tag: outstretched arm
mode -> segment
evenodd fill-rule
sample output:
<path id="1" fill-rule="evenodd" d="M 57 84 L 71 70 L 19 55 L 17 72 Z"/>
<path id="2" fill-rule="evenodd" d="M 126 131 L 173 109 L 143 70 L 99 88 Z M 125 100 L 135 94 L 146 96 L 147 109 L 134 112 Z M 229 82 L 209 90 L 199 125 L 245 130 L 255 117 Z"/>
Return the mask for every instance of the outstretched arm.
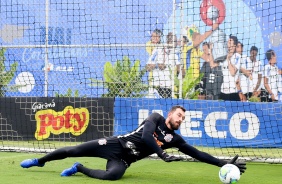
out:
<path id="1" fill-rule="evenodd" d="M 208 31 L 207 31 L 203 34 L 194 34 L 197 36 L 194 36 L 193 41 L 193 46 L 196 47 L 197 47 L 212 34 L 214 30 L 218 29 L 219 25 L 220 24 L 216 23 L 212 25 L 212 29 Z"/>
<path id="2" fill-rule="evenodd" d="M 240 170 L 241 174 L 245 172 L 246 168 L 246 163 L 244 162 L 237 162 L 236 164 L 236 161 L 238 157 L 238 155 L 237 155 L 230 161 L 222 160 L 215 157 L 205 152 L 203 152 L 199 150 L 194 147 L 189 145 L 182 139 L 182 140 L 178 147 L 180 151 L 200 161 L 220 167 L 221 167 L 226 164 L 229 163 L 236 165 Z"/>
<path id="3" fill-rule="evenodd" d="M 202 162 L 203 162 L 217 166 L 219 166 L 224 165 L 223 160 L 218 159 L 207 153 L 201 151 L 190 145 L 188 145 L 183 139 L 183 143 L 180 144 L 178 148 L 179 148 L 179 151 L 183 152 L 183 153 L 192 157 Z"/>

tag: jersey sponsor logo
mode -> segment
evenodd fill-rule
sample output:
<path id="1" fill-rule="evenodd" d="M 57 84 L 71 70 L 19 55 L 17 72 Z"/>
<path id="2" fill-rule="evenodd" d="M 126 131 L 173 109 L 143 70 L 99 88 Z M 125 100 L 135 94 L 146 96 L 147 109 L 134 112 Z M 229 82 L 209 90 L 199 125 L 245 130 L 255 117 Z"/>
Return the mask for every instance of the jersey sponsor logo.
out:
<path id="1" fill-rule="evenodd" d="M 68 106 L 62 111 L 57 112 L 51 109 L 41 110 L 36 112 L 35 116 L 36 122 L 36 128 L 35 137 L 38 141 L 39 140 L 47 139 L 50 135 L 52 133 L 56 135 L 58 135 L 62 133 L 70 133 L 73 135 L 78 136 L 82 134 L 86 129 L 88 127 L 89 121 L 89 112 L 87 108 L 73 108 L 72 106 Z"/>
<path id="2" fill-rule="evenodd" d="M 171 134 L 166 134 L 164 138 L 166 142 L 171 142 L 172 138 L 173 140 L 173 135 Z"/>
<path id="3" fill-rule="evenodd" d="M 99 139 L 98 142 L 99 145 L 106 145 L 107 144 L 107 140 L 105 139 Z"/>

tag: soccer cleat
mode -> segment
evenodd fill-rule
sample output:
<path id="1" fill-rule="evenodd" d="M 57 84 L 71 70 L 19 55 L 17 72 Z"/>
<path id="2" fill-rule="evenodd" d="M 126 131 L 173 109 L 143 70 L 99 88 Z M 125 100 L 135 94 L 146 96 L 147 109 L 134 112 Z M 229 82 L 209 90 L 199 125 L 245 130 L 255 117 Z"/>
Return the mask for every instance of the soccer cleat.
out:
<path id="1" fill-rule="evenodd" d="M 77 173 L 77 165 L 81 165 L 81 164 L 77 162 L 75 163 L 74 163 L 72 167 L 69 168 L 62 171 L 61 176 L 70 176 L 76 173 Z"/>
<path id="2" fill-rule="evenodd" d="M 40 164 L 38 163 L 38 159 L 27 159 L 25 160 L 20 163 L 21 167 L 26 168 L 32 167 L 35 166 L 42 167 L 46 164 Z"/>

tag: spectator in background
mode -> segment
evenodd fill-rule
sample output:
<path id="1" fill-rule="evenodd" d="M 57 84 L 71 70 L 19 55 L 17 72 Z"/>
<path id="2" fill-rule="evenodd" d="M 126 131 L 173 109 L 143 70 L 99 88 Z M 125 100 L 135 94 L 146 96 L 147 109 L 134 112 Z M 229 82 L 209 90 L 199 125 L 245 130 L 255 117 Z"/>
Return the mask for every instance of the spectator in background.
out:
<path id="1" fill-rule="evenodd" d="M 213 57 L 212 52 L 213 45 L 209 43 L 205 42 L 204 42 L 202 46 L 204 55 L 205 55 L 204 58 L 206 59 L 200 71 L 202 73 L 204 73 L 202 80 L 203 87 L 205 96 L 206 96 L 205 99 L 210 100 L 218 100 L 219 98 L 221 85 L 223 80 L 223 76 L 220 64 L 217 62 L 215 62 Z"/>
<path id="2" fill-rule="evenodd" d="M 248 98 L 252 96 L 252 86 L 251 82 L 252 78 L 251 76 L 252 68 L 252 63 L 250 59 L 245 55 L 243 55 L 243 50 L 244 46 L 243 43 L 242 43 L 238 41 L 236 48 L 236 53 L 237 53 L 241 55 L 241 64 L 239 72 L 239 77 L 237 83 L 236 82 L 238 91 L 242 91 L 239 94 L 241 101 L 247 101 Z"/>
<path id="3" fill-rule="evenodd" d="M 199 77 L 200 71 L 200 59 L 201 57 L 204 61 L 205 60 L 207 59 L 203 57 L 203 53 L 201 49 L 199 47 L 201 43 L 205 40 L 212 34 L 213 30 L 216 30 L 219 26 L 220 25 L 216 23 L 212 25 L 212 29 L 208 31 L 207 31 L 203 34 L 201 34 L 197 32 L 193 32 L 192 37 L 192 43 L 189 44 L 191 45 L 184 45 L 182 48 L 182 58 L 184 66 L 184 69 L 187 71 L 189 67 L 192 67 L 192 72 L 195 79 L 198 77 Z"/>
<path id="4" fill-rule="evenodd" d="M 156 29 L 152 32 L 150 42 L 149 40 L 146 44 L 146 50 L 149 55 L 150 58 L 152 55 L 152 53 L 157 46 L 161 44 L 161 38 L 163 35 L 162 31 L 158 29 Z M 153 76 L 152 70 L 150 73 L 149 71 L 148 78 L 149 84 L 150 86 L 154 85 L 152 83 L 153 78 L 152 74 Z M 149 90 L 149 92 L 148 97 L 150 98 L 156 96 L 154 95 L 155 91 L 154 89 L 150 87 Z"/>
<path id="5" fill-rule="evenodd" d="M 242 55 L 243 49 L 243 44 L 239 42 L 238 43 L 236 49 L 237 53 L 241 54 L 242 56 L 240 72 L 240 77 L 239 81 L 240 85 L 237 86 L 239 90 L 242 90 L 243 99 L 248 99 L 253 96 L 258 97 L 260 97 L 261 91 L 261 89 L 263 85 L 262 81 L 263 63 L 258 60 L 257 59 L 258 49 L 256 46 L 252 46 L 250 50 L 250 57 L 245 56 L 247 55 Z"/>
<path id="6" fill-rule="evenodd" d="M 264 75 L 264 86 L 268 93 L 268 101 L 270 102 L 277 101 L 278 99 L 278 92 L 282 92 L 281 89 L 281 77 L 282 71 L 276 66 L 277 60 L 274 50 L 271 49 L 267 51 L 265 55 L 267 60 L 268 60 L 268 64 L 265 66 Z"/>
<path id="7" fill-rule="evenodd" d="M 174 73 L 174 72 L 176 68 L 179 73 L 180 71 L 180 63 L 178 55 L 176 50 L 177 42 L 177 37 L 170 32 L 168 34 L 166 38 L 167 42 L 167 46 L 156 48 L 154 50 L 146 65 L 146 67 L 147 71 L 151 72 L 152 70 L 153 76 L 153 85 L 157 90 L 158 94 L 163 98 L 171 98 L 172 96 L 172 89 Z"/>
<path id="8" fill-rule="evenodd" d="M 263 96 L 261 94 L 262 92 L 263 89 L 265 91 L 263 83 L 263 75 L 264 67 L 263 63 L 259 60 L 257 60 L 258 50 L 259 49 L 255 46 L 252 46 L 250 50 L 250 56 L 249 58 L 252 62 L 252 70 L 251 74 L 252 82 L 252 96 L 261 97 Z"/>
<path id="9" fill-rule="evenodd" d="M 156 47 L 156 45 L 161 43 L 161 38 L 163 34 L 161 30 L 157 29 L 156 29 L 152 32 L 151 36 L 151 40 L 146 43 L 146 50 L 151 57 L 153 51 Z"/>
<path id="10" fill-rule="evenodd" d="M 181 49 L 181 58 L 183 66 L 182 69 L 182 77 L 183 79 L 186 73 L 187 68 L 186 64 L 187 54 L 187 49 L 189 40 L 188 40 L 187 36 L 182 36 L 180 45 Z"/>
<path id="11" fill-rule="evenodd" d="M 240 101 L 239 93 L 242 91 L 238 91 L 236 83 L 237 81 L 238 83 L 239 71 L 241 63 L 241 55 L 237 53 L 236 52 L 236 48 L 238 41 L 237 37 L 235 36 L 230 35 L 227 44 L 228 48 L 228 52 L 226 60 L 221 64 L 223 76 L 223 82 L 221 86 L 221 90 L 220 99 L 224 100 L 235 101 Z"/>

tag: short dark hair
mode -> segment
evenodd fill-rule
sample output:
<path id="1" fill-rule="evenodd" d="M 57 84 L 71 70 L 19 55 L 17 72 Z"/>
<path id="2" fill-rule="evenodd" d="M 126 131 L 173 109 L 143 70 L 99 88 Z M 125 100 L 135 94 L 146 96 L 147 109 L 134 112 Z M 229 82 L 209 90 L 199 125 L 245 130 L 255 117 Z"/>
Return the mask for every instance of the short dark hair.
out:
<path id="1" fill-rule="evenodd" d="M 237 45 L 240 44 L 241 44 L 242 49 L 244 46 L 242 42 L 238 41 Z"/>
<path id="2" fill-rule="evenodd" d="M 257 51 L 258 53 L 258 48 L 256 46 L 252 46 L 250 50 L 251 51 Z"/>
<path id="3" fill-rule="evenodd" d="M 270 49 L 265 53 L 266 60 L 267 58 L 268 62 L 272 57 L 273 56 L 275 56 L 275 54 L 274 50 Z"/>
<path id="4" fill-rule="evenodd" d="M 177 105 L 173 106 L 170 110 L 170 112 L 174 112 L 175 110 L 179 108 L 185 112 L 186 112 L 186 110 L 183 106 Z"/>
<path id="5" fill-rule="evenodd" d="M 164 35 L 163 34 L 161 30 L 160 29 L 156 29 L 152 32 L 158 34 L 160 36 Z"/>
<path id="6" fill-rule="evenodd" d="M 231 33 L 229 36 L 229 39 L 232 39 L 235 45 L 239 44 L 238 43 L 238 38 L 237 37 L 232 35 Z"/>
<path id="7" fill-rule="evenodd" d="M 187 36 L 181 36 L 184 38 L 185 42 L 189 42 L 189 40 Z"/>
<path id="8" fill-rule="evenodd" d="M 209 43 L 205 41 L 205 42 L 202 43 L 202 47 L 203 46 L 207 45 L 208 47 L 209 48 L 210 48 L 210 44 Z"/>
<path id="9" fill-rule="evenodd" d="M 178 41 L 176 40 L 178 39 L 174 40 L 174 36 L 175 37 L 177 36 L 175 35 L 171 32 L 170 31 L 166 37 L 167 44 L 168 43 L 172 43 L 174 41 Z"/>

